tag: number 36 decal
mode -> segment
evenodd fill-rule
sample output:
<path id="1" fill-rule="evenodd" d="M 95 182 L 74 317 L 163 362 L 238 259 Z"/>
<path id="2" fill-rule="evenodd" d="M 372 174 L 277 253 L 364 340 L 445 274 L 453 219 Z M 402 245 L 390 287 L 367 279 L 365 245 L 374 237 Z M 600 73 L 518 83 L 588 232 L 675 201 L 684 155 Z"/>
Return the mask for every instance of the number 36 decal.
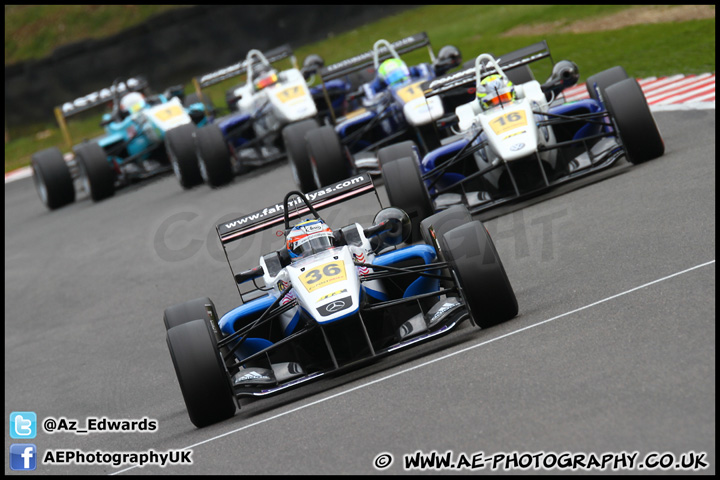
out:
<path id="1" fill-rule="evenodd" d="M 343 262 L 330 262 L 312 269 L 299 276 L 299 278 L 304 287 L 310 292 L 314 290 L 346 279 L 345 267 Z"/>

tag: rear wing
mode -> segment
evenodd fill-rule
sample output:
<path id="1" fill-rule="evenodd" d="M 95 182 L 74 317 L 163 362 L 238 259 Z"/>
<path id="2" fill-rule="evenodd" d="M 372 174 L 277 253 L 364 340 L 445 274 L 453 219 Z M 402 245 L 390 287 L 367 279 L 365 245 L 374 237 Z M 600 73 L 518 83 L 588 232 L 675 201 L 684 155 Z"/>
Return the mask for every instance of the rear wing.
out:
<path id="1" fill-rule="evenodd" d="M 148 89 L 148 83 L 145 77 L 139 76 L 137 77 L 131 77 L 123 81 L 115 83 L 111 86 L 82 96 L 54 108 L 54 113 L 68 147 L 72 147 L 72 141 L 67 126 L 66 119 L 69 117 L 104 104 L 114 99 L 116 95 L 121 95 L 128 92 L 141 91 Z"/>
<path id="2" fill-rule="evenodd" d="M 364 53 L 325 67 L 320 70 L 320 76 L 323 81 L 339 78 L 373 65 L 373 50 Z M 430 55 L 434 60 L 434 55 L 431 47 L 429 38 L 425 32 L 419 33 L 391 43 L 392 47 L 401 55 L 425 46 L 429 47 Z M 381 47 L 379 59 L 381 62 L 390 57 L 391 53 L 386 47 Z"/>
<path id="3" fill-rule="evenodd" d="M 549 48 L 546 41 L 544 40 L 501 56 L 496 59 L 499 65 L 505 70 L 513 69 L 546 58 L 552 59 Z M 423 86 L 426 97 L 437 95 L 459 87 L 465 87 L 469 85 L 475 86 L 475 66 L 435 79 Z M 494 67 L 488 65 L 487 72 L 494 72 Z"/>
<path id="4" fill-rule="evenodd" d="M 200 90 L 207 87 L 221 82 L 227 79 L 242 75 L 247 72 L 246 58 L 241 61 L 212 72 L 193 78 L 193 83 L 198 94 L 201 95 Z M 281 46 L 262 53 L 271 64 L 286 58 L 291 57 L 294 66 L 297 68 L 297 63 L 293 54 L 293 50 L 287 43 Z"/>
<path id="5" fill-rule="evenodd" d="M 216 231 L 223 247 L 229 243 L 249 235 L 254 234 L 284 223 L 284 205 L 278 203 L 241 217 L 216 225 Z M 318 209 L 342 202 L 375 190 L 371 175 L 364 173 L 349 178 L 332 186 L 328 186 L 312 192 L 306 193 L 305 196 L 314 208 Z M 290 206 L 298 207 L 288 214 L 290 219 L 300 217 L 309 211 L 302 199 L 295 198 L 289 202 Z"/>

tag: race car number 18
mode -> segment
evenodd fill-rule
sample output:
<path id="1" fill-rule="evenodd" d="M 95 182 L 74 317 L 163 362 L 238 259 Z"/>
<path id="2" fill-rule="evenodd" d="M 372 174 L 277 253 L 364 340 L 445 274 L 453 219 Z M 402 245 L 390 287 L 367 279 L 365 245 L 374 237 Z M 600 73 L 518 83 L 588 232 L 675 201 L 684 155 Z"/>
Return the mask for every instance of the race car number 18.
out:
<path id="1" fill-rule="evenodd" d="M 331 262 L 326 264 L 319 266 L 300 275 L 299 278 L 304 287 L 310 292 L 311 292 L 317 289 L 346 279 L 344 263 L 340 262 Z"/>

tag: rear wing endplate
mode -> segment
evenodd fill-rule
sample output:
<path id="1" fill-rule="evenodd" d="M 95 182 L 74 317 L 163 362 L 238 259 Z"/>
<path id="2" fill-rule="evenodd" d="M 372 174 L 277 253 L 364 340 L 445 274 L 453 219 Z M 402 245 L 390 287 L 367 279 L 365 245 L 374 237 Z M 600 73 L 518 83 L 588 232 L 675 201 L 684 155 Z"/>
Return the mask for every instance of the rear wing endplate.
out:
<path id="1" fill-rule="evenodd" d="M 247 72 L 246 58 L 242 61 L 203 75 L 193 78 L 193 82 L 197 91 L 201 89 L 221 82 L 227 79 L 241 75 Z M 293 54 L 292 48 L 286 44 L 263 53 L 269 62 L 273 63 L 292 56 Z M 293 64 L 297 63 L 293 59 Z"/>
<path id="2" fill-rule="evenodd" d="M 216 229 L 220 242 L 224 245 L 244 237 L 284 223 L 284 204 L 278 203 L 241 217 L 217 225 Z M 375 189 L 371 176 L 366 172 L 349 178 L 336 184 L 304 194 L 313 207 L 317 209 L 340 203 L 354 197 L 360 196 Z M 289 213 L 289 218 L 293 219 L 308 213 L 308 209 L 302 199 L 296 198 L 288 203 L 293 207 L 298 207 Z"/>
<path id="3" fill-rule="evenodd" d="M 496 59 L 498 63 L 504 70 L 508 70 L 522 66 L 548 57 L 552 60 L 547 42 L 544 40 L 501 56 Z M 475 86 L 475 68 L 473 67 L 448 75 L 438 78 L 429 82 L 423 86 L 426 97 L 437 95 L 448 91 L 458 87 L 464 87 L 470 85 Z M 488 66 L 487 72 L 491 73 L 495 70 L 493 66 Z"/>

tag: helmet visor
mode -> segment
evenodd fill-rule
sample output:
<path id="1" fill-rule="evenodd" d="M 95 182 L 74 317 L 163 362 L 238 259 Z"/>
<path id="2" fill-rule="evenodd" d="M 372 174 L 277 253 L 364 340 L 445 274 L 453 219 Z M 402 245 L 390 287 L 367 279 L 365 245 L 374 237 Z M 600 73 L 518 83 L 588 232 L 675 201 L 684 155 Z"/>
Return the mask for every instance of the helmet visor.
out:
<path id="1" fill-rule="evenodd" d="M 513 98 L 513 91 L 509 91 L 489 98 L 487 96 L 483 98 L 483 102 L 488 106 L 498 106 L 498 105 L 512 102 Z"/>
<path id="2" fill-rule="evenodd" d="M 320 232 L 297 237 L 293 239 L 290 248 L 293 257 L 300 258 L 327 250 L 333 246 L 334 240 L 332 233 L 328 232 Z"/>

